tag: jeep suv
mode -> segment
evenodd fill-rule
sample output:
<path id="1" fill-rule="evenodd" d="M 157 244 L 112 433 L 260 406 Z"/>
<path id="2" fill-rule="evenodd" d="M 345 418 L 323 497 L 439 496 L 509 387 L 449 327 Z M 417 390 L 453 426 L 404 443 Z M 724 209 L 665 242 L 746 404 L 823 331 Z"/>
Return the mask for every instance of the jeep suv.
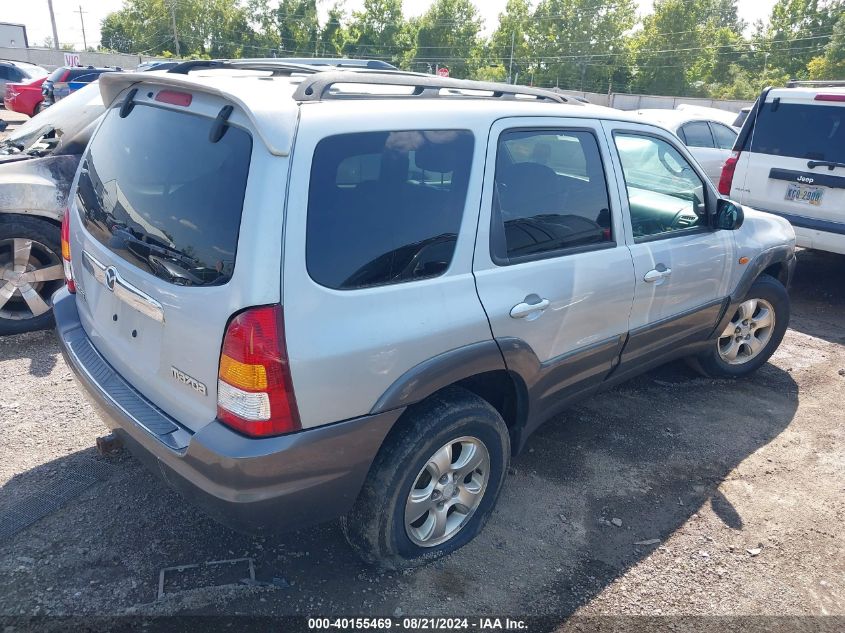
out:
<path id="1" fill-rule="evenodd" d="M 474 538 L 491 515 L 511 460 L 538 426 L 575 401 L 674 358 L 689 357 L 709 375 L 739 377 L 757 370 L 778 347 L 789 321 L 788 281 L 794 264 L 794 234 L 787 221 L 722 200 L 677 136 L 618 111 L 595 107 L 544 90 L 392 72 L 329 70 L 303 75 L 295 67 L 255 65 L 265 76 L 244 76 L 245 63 L 198 75 L 187 64 L 179 73 L 156 76 L 110 72 L 99 79 L 107 112 L 83 157 L 63 230 L 67 287 L 54 296 L 57 330 L 65 358 L 106 422 L 134 453 L 194 502 L 228 525 L 245 530 L 296 527 L 340 517 L 345 536 L 366 561 L 401 568 L 451 552 Z"/>
<path id="2" fill-rule="evenodd" d="M 724 165 L 719 184 L 719 191 L 739 201 L 788 219 L 795 229 L 798 246 L 837 253 L 845 255 L 845 82 L 793 81 L 784 88 L 769 88 L 763 91 L 745 121 L 732 153 Z"/>

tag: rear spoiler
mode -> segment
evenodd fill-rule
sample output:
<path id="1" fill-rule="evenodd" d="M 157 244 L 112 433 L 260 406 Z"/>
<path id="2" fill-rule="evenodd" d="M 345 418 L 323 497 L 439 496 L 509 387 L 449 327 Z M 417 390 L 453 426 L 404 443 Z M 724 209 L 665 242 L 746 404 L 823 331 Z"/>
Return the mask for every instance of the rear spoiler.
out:
<path id="1" fill-rule="evenodd" d="M 297 105 L 280 87 L 276 82 L 256 82 L 249 87 L 252 94 L 263 91 L 267 93 L 251 101 L 249 106 L 236 94 L 206 83 L 201 83 L 185 75 L 149 72 L 136 73 L 132 72 L 114 72 L 101 75 L 99 81 L 100 90 L 103 102 L 107 108 L 111 106 L 120 94 L 129 88 L 142 83 L 149 86 L 163 86 L 218 96 L 239 107 L 249 119 L 261 140 L 271 154 L 282 156 L 289 156 L 292 150 L 293 136 L 299 112 Z M 289 100 L 290 108 L 279 108 L 280 104 L 285 102 L 285 96 Z"/>

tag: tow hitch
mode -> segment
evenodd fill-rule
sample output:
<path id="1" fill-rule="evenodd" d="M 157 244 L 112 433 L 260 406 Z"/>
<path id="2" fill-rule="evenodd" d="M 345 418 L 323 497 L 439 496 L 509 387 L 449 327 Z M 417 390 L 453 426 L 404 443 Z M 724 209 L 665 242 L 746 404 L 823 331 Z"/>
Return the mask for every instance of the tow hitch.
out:
<path id="1" fill-rule="evenodd" d="M 98 437 L 96 439 L 96 446 L 100 455 L 107 455 L 116 453 L 123 448 L 123 442 L 118 436 L 113 433 L 107 435 Z"/>

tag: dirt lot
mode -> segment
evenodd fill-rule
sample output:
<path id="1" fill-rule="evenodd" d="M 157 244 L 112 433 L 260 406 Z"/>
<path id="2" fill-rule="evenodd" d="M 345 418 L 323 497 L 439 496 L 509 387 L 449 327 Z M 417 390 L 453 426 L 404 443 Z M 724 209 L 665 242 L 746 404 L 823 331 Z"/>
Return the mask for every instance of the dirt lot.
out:
<path id="1" fill-rule="evenodd" d="M 0 339 L 0 484 L 0 614 L 430 614 L 552 615 L 563 620 L 572 614 L 845 615 L 845 411 L 845 258 L 803 252 L 795 281 L 793 326 L 773 360 L 751 379 L 736 382 L 702 379 L 678 362 L 578 406 L 538 432 L 514 464 L 497 510 L 479 539 L 456 554 L 424 568 L 400 574 L 380 574 L 361 565 L 345 546 L 336 523 L 267 540 L 240 536 L 211 522 L 147 472 L 127 453 L 104 459 L 96 454 L 93 440 L 105 431 L 77 390 L 49 332 Z M 256 578 L 277 583 L 269 587 L 229 584 L 246 575 L 244 566 L 169 573 L 165 598 L 156 600 L 161 568 L 242 557 L 253 558 Z M 19 525 L 40 514 L 47 515 L 22 530 Z"/>

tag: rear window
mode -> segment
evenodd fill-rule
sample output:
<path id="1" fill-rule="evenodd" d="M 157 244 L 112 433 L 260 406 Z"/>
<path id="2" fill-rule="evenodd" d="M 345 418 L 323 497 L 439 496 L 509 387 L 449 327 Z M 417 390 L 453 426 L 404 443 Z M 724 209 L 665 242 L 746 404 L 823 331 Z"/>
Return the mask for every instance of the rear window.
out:
<path id="1" fill-rule="evenodd" d="M 744 149 L 755 152 L 765 154 L 811 160 L 845 162 L 845 106 L 774 103 L 764 103 Z"/>
<path id="2" fill-rule="evenodd" d="M 452 260 L 465 204 L 473 153 L 473 135 L 468 131 L 427 131 L 421 130 L 347 134 L 324 138 L 317 146 L 312 164 L 307 217 L 306 257 L 309 274 L 317 282 L 332 289 L 350 289 L 407 282 L 439 276 L 446 271 Z"/>
<path id="3" fill-rule="evenodd" d="M 77 203 L 87 229 L 98 241 L 127 261 L 160 278 L 177 285 L 190 286 L 220 285 L 228 281 L 233 271 L 252 144 L 251 136 L 242 129 L 230 125 L 221 139 L 213 144 L 209 139 L 213 119 L 138 103 L 126 118 L 120 118 L 117 108 L 110 110 L 91 142 L 82 166 L 77 189 Z"/>

